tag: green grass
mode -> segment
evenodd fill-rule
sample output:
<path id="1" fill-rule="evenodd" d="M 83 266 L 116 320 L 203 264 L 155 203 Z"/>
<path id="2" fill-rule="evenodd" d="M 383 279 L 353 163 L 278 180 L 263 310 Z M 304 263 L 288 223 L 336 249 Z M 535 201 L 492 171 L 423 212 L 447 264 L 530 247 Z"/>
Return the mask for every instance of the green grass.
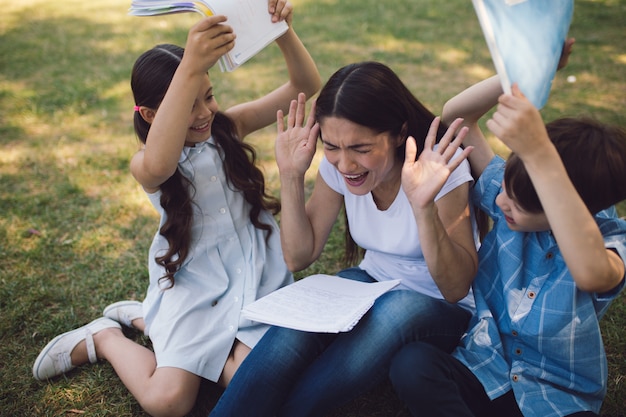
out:
<path id="1" fill-rule="evenodd" d="M 140 18 L 125 15 L 131 0 L 46 2 L 42 0 L 0 1 L 0 181 L 0 416 L 145 416 L 107 363 L 84 367 L 48 384 L 32 379 L 31 365 L 42 347 L 52 337 L 96 318 L 107 304 L 125 298 L 143 299 L 148 279 L 146 267 L 148 247 L 159 220 L 144 195 L 129 174 L 128 162 L 138 146 L 131 127 L 133 101 L 128 84 L 131 66 L 138 54 L 160 42 L 184 44 L 189 26 L 198 19 L 193 15 Z M 296 29 L 316 59 L 324 80 L 342 64 L 374 58 L 390 65 L 425 104 L 438 113 L 445 101 L 463 88 L 493 73 L 493 66 L 469 0 L 398 0 L 393 3 L 369 0 L 294 0 Z M 556 78 L 551 98 L 543 113 L 547 121 L 565 115 L 590 114 L 603 121 L 626 127 L 626 44 L 624 36 L 625 0 L 577 0 L 571 35 L 578 39 L 569 66 Z M 284 82 L 285 74 L 278 50 L 273 46 L 231 74 L 211 73 L 222 108 L 255 97 Z M 603 416 L 621 416 L 626 408 L 626 296 L 622 295 L 612 306 L 602 323 L 610 366 L 609 392 L 603 408 Z M 354 401 L 333 415 L 340 416 L 406 416 L 390 389 L 386 385 L 377 392 Z M 277 193 L 278 186 L 272 148 L 274 127 L 263 130 L 249 139 L 257 146 L 271 189 Z M 338 224 L 320 261 L 297 276 L 318 272 L 333 272 L 341 267 L 342 234 Z M 207 384 L 194 415 L 204 415 L 218 393 Z M 576 75 L 577 83 L 566 83 L 566 75 Z M 137 334 L 130 335 L 145 343 L 149 342 Z M 619 207 L 621 214 L 626 215 L 626 204 Z"/>

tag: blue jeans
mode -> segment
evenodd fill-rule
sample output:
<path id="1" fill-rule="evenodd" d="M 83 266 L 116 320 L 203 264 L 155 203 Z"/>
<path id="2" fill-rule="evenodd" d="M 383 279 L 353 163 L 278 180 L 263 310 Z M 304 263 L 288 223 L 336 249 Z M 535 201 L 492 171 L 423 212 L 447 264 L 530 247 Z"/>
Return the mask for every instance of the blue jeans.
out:
<path id="1" fill-rule="evenodd" d="M 210 416 L 254 417 L 273 416 L 299 417 L 304 416 L 322 416 L 374 387 L 386 378 L 392 358 L 401 347 L 413 341 L 421 340 L 449 352 L 456 346 L 460 337 L 466 329 L 471 314 L 462 307 L 409 290 L 393 290 L 381 296 L 350 332 L 335 334 L 323 334 L 304 332 L 273 326 L 259 342 L 244 361 L 212 412 Z M 350 268 L 336 275 L 369 283 L 375 280 L 360 268 Z"/>
<path id="2" fill-rule="evenodd" d="M 492 401 L 487 395 L 482 384 L 468 367 L 451 355 L 424 343 L 416 342 L 404 347 L 396 354 L 391 364 L 390 379 L 398 396 L 405 402 L 412 416 L 443 417 L 502 417 L 523 417 L 512 390 Z M 588 411 L 568 415 L 568 417 L 598 417 L 595 413 Z"/>

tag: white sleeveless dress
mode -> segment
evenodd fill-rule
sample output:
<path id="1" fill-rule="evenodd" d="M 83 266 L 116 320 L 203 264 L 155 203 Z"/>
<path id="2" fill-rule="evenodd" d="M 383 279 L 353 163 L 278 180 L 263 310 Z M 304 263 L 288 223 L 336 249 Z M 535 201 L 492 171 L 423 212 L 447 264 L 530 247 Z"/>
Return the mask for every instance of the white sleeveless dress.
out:
<path id="1" fill-rule="evenodd" d="M 155 261 L 155 257 L 164 253 L 168 246 L 166 239 L 157 231 L 149 252 L 149 265 L 150 283 L 143 306 L 147 334 L 152 341 L 158 367 L 174 367 L 184 369 L 214 382 L 218 380 L 235 338 L 252 348 L 269 327 L 242 318 L 239 313 L 245 305 L 293 281 L 293 277 L 285 265 L 281 248 L 278 226 L 270 212 L 262 212 L 261 221 L 273 225 L 273 231 L 267 244 L 266 233 L 254 227 L 249 218 L 249 205 L 240 192 L 233 190 L 226 180 L 218 148 L 212 138 L 191 148 L 184 148 L 178 167 L 195 185 L 191 253 L 175 276 L 175 286 L 165 289 L 169 281 L 158 282 L 165 272 Z M 164 223 L 165 215 L 160 204 L 160 191 L 147 195 L 161 216 L 160 226 Z"/>

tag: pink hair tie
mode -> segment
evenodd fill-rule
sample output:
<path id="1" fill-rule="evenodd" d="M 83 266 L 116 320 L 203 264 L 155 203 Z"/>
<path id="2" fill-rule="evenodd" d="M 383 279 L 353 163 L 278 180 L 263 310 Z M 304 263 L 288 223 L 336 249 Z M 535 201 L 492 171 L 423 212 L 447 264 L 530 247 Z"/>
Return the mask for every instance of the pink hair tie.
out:
<path id="1" fill-rule="evenodd" d="M 134 111 L 136 112 L 140 111 L 140 106 L 135 105 L 134 107 Z"/>

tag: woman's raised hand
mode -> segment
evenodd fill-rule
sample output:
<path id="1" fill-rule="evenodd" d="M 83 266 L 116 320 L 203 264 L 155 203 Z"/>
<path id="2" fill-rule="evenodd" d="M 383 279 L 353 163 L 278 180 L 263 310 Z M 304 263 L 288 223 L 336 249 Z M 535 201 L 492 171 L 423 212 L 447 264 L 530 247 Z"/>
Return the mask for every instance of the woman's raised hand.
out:
<path id="1" fill-rule="evenodd" d="M 408 138 L 406 144 L 406 156 L 402 171 L 402 186 L 409 200 L 414 207 L 421 208 L 434 204 L 434 199 L 441 190 L 450 175 L 470 153 L 473 148 L 468 146 L 459 157 L 452 159 L 456 151 L 460 146 L 468 130 L 467 126 L 461 128 L 456 137 L 453 136 L 463 121 L 462 119 L 456 119 L 451 125 L 435 149 L 436 134 L 441 119 L 437 116 L 431 124 L 425 143 L 425 147 L 416 161 L 417 146 L 413 137 Z"/>
<path id="2" fill-rule="evenodd" d="M 308 117 L 305 124 L 305 117 L 306 99 L 305 94 L 299 93 L 297 100 L 291 101 L 288 115 L 286 129 L 284 125 L 284 115 L 280 109 L 277 113 L 277 120 L 278 132 L 275 144 L 275 150 L 276 160 L 279 170 L 281 176 L 285 175 L 294 176 L 303 176 L 307 169 L 309 168 L 316 150 L 316 144 L 319 131 L 319 125 L 315 120 L 315 103 L 313 103 Z"/>

